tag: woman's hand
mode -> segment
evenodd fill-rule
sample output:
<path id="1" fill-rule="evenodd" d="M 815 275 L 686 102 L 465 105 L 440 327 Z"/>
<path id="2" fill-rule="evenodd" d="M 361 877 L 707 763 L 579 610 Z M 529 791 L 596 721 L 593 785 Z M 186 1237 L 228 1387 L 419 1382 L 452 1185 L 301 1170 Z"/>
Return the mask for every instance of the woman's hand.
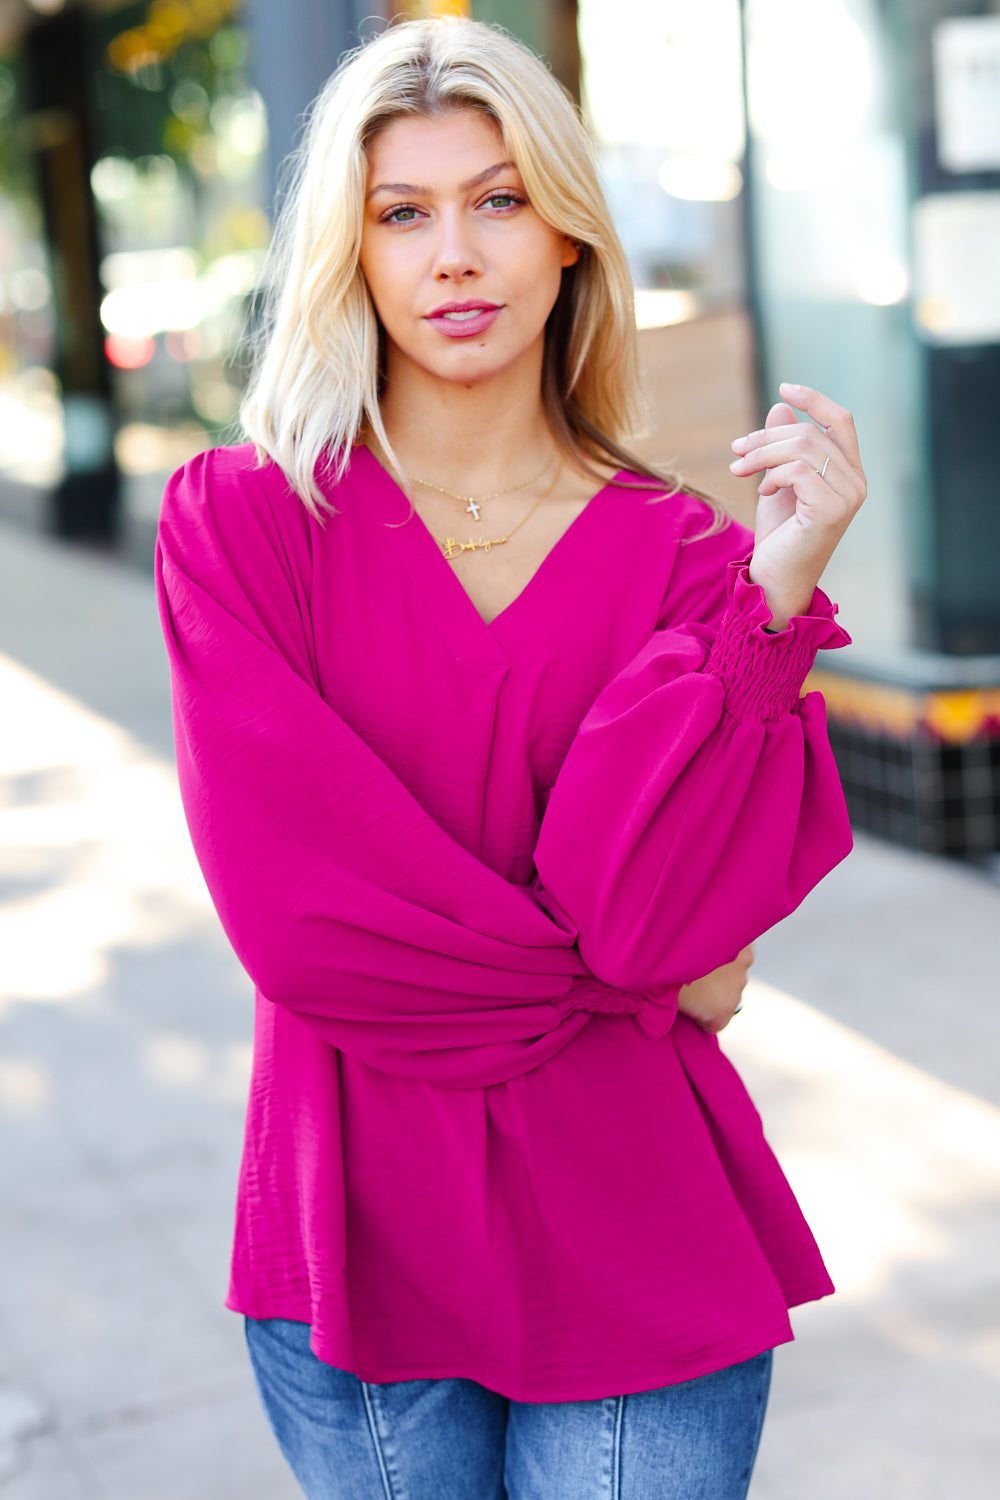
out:
<path id="1" fill-rule="evenodd" d="M 731 446 L 740 456 L 730 467 L 740 477 L 764 471 L 756 517 L 754 551 L 749 571 L 750 580 L 762 587 L 772 615 L 772 630 L 784 630 L 792 616 L 806 613 L 823 570 L 867 493 L 852 414 L 812 388 L 784 383 L 778 389 L 785 399 L 769 410 L 764 429 L 734 441 Z M 794 411 L 805 412 L 813 421 L 798 424 Z"/>
<path id="2" fill-rule="evenodd" d="M 748 946 L 742 950 L 734 960 L 689 985 L 681 986 L 678 997 L 678 1009 L 690 1017 L 706 1030 L 716 1034 L 726 1027 L 739 1007 L 754 956 L 752 947 Z"/>

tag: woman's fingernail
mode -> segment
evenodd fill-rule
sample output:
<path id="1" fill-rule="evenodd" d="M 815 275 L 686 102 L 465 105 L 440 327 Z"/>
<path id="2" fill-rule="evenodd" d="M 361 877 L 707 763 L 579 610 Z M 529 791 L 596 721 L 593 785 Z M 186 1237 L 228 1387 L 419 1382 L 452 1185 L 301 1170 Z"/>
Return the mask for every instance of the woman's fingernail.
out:
<path id="1" fill-rule="evenodd" d="M 738 471 L 742 466 L 744 461 L 742 458 L 738 458 L 730 464 L 731 471 Z"/>
<path id="2" fill-rule="evenodd" d="M 749 440 L 745 437 L 741 437 L 732 441 L 731 448 L 736 452 L 741 454 L 745 452 L 746 445 Z"/>

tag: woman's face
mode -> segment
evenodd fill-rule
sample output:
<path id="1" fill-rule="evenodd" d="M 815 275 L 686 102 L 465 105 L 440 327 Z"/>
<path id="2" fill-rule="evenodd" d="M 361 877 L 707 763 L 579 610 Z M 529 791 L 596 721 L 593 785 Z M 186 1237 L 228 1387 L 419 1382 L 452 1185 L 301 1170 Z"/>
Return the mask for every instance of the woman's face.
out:
<path id="1" fill-rule="evenodd" d="M 439 380 L 470 385 L 519 368 L 538 386 L 546 320 L 559 292 L 562 269 L 578 259 L 578 246 L 543 222 L 529 203 L 520 174 L 506 156 L 501 135 L 491 119 L 471 108 L 432 118 L 408 117 L 395 120 L 371 142 L 361 265 L 386 336 L 389 383 L 419 372 Z"/>

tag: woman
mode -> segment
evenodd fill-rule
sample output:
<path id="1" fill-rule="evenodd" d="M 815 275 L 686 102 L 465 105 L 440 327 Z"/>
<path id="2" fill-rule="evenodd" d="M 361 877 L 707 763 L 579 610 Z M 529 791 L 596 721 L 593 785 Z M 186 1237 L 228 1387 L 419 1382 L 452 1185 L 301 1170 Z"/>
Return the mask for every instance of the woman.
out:
<path id="1" fill-rule="evenodd" d="M 833 1288 L 744 1090 L 714 1038 L 737 1008 L 754 938 L 789 912 L 850 846 L 820 699 L 799 692 L 817 648 L 847 641 L 816 581 L 865 492 L 850 415 L 813 390 L 786 386 L 764 429 L 736 442 L 736 472 L 764 476 L 755 537 L 640 463 L 622 445 L 639 407 L 631 287 L 574 109 L 539 63 L 511 39 L 468 21 L 430 21 L 395 26 L 348 61 L 317 101 L 271 259 L 272 310 L 243 414 L 251 445 L 201 455 L 170 481 L 161 524 L 157 577 L 173 676 L 180 783 L 200 862 L 232 944 L 257 986 L 255 1049 L 229 1305 L 244 1314 L 254 1371 L 272 1427 L 308 1497 L 726 1500 L 747 1493 L 775 1345 L 791 1338 L 787 1309 Z"/>

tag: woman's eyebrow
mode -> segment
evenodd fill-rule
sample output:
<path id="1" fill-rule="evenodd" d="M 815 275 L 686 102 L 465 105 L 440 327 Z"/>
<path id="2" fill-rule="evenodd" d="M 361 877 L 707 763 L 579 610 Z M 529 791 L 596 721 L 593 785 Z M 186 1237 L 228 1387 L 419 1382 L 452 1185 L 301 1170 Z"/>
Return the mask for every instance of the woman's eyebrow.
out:
<path id="1" fill-rule="evenodd" d="M 468 191 L 484 183 L 493 177 L 507 170 L 517 170 L 513 161 L 506 160 L 487 168 L 472 178 L 459 185 L 460 191 Z"/>
<path id="2" fill-rule="evenodd" d="M 484 183 L 500 173 L 509 169 L 517 170 L 515 164 L 509 160 L 492 165 L 473 177 L 459 184 L 459 192 L 466 192 Z M 432 192 L 430 188 L 404 183 L 381 183 L 370 190 L 365 197 L 368 199 L 381 192 L 418 196 L 427 196 Z"/>

